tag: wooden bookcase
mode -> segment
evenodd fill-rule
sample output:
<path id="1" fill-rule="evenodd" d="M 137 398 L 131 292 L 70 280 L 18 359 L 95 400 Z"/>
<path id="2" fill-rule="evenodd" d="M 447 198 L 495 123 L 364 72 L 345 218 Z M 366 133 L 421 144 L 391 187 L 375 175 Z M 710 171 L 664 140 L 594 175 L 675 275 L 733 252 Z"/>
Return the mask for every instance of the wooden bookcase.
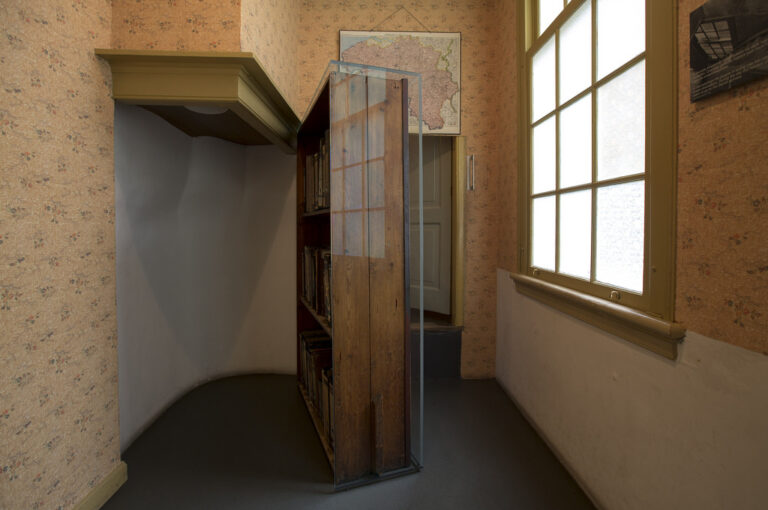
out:
<path id="1" fill-rule="evenodd" d="M 336 72 L 329 73 L 298 133 L 297 225 L 298 323 L 297 362 L 299 387 L 334 473 L 335 486 L 340 489 L 413 471 L 410 449 L 410 334 L 409 279 L 407 81 Z M 323 298 L 306 298 L 306 284 L 314 266 L 315 282 L 321 281 L 320 264 L 305 261 L 306 246 L 330 251 L 329 298 L 332 319 L 328 322 Z M 331 338 L 331 367 L 325 370 L 313 369 L 301 337 L 322 330 Z M 329 206 L 308 211 L 307 202 L 318 202 L 311 195 L 318 195 L 310 185 L 323 179 L 316 177 L 317 160 L 311 156 L 321 151 L 326 137 Z M 322 393 L 328 391 L 325 379 L 332 380 L 332 395 Z M 324 357 L 314 351 L 318 360 Z"/>

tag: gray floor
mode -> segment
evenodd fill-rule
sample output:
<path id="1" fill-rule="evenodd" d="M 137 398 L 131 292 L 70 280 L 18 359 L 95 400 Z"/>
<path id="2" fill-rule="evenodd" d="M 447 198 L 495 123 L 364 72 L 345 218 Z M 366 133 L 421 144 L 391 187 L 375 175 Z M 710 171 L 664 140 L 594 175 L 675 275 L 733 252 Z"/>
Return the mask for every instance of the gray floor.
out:
<path id="1" fill-rule="evenodd" d="M 588 499 L 532 429 L 495 381 L 465 381 L 457 379 L 430 379 L 425 383 L 425 468 L 419 473 L 339 493 L 333 493 L 331 471 L 297 390 L 294 376 L 256 375 L 222 379 L 197 388 L 178 401 L 131 445 L 123 456 L 128 465 L 129 480 L 103 508 L 107 510 L 128 509 L 330 509 L 593 509 Z"/>

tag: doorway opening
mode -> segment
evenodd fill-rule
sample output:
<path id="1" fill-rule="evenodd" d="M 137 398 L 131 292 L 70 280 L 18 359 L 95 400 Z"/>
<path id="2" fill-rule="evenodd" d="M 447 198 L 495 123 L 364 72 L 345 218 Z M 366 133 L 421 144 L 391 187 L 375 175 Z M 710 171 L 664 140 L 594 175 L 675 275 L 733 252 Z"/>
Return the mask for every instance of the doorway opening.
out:
<path id="1" fill-rule="evenodd" d="M 466 138 L 461 136 L 436 136 L 424 135 L 422 139 L 423 247 L 424 372 L 428 376 L 458 376 L 460 367 L 461 333 L 463 326 L 464 263 L 464 195 L 466 188 Z M 410 254 L 411 282 L 412 324 L 418 324 L 419 304 L 419 251 L 417 242 L 412 242 Z M 418 138 L 412 135 L 409 167 L 411 187 L 418 190 Z M 411 239 L 418 239 L 419 219 L 418 193 L 411 193 Z"/>

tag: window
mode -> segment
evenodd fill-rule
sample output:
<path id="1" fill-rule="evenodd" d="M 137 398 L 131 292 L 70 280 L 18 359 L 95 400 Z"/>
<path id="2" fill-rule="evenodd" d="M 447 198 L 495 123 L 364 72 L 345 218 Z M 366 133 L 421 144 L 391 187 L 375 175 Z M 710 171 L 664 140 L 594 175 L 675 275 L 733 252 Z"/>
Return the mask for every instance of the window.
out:
<path id="1" fill-rule="evenodd" d="M 605 325 L 605 315 L 633 317 L 639 322 L 658 321 L 663 353 L 668 356 L 682 329 L 672 325 L 674 281 L 675 118 L 676 69 L 675 6 L 667 0 L 527 0 L 521 36 L 524 67 L 522 87 L 525 99 L 521 103 L 521 233 L 521 274 L 517 286 L 524 292 L 536 283 L 539 295 L 556 306 L 567 294 L 572 313 L 632 340 L 636 332 L 625 334 L 619 324 Z M 591 318 L 576 309 L 587 307 L 593 311 Z M 658 343 L 645 338 L 637 343 Z"/>

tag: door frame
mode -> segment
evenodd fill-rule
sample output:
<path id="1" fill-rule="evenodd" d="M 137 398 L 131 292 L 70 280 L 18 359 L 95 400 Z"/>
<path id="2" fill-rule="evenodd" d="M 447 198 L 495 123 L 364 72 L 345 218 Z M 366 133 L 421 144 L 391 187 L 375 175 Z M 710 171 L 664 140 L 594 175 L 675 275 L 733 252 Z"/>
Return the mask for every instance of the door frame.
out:
<path id="1" fill-rule="evenodd" d="M 452 221 L 451 260 L 451 322 L 453 326 L 464 327 L 464 293 L 465 261 L 464 257 L 465 243 L 464 221 L 466 181 L 467 171 L 466 136 L 453 136 L 452 141 L 452 192 L 451 209 Z"/>

